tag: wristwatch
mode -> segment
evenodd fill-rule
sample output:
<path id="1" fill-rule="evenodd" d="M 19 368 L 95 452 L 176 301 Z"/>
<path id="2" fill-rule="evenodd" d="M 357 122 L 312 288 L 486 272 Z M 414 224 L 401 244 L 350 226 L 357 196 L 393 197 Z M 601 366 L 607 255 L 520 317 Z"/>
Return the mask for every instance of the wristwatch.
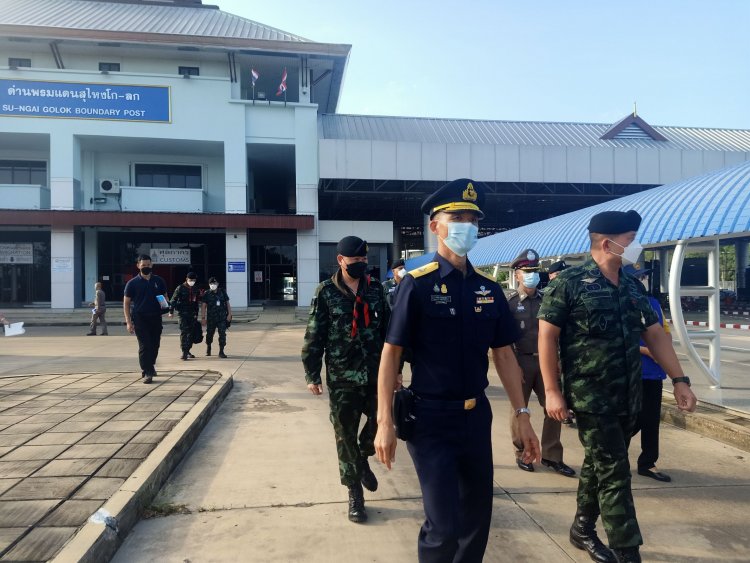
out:
<path id="1" fill-rule="evenodd" d="M 677 384 L 678 383 L 686 383 L 690 388 L 691 384 L 689 377 L 685 376 L 681 376 L 683 377 L 676 377 L 671 380 L 673 385 Z"/>
<path id="2" fill-rule="evenodd" d="M 515 412 L 516 417 L 517 417 L 522 414 L 526 414 L 531 415 L 531 412 L 529 408 L 525 407 L 522 407 L 515 410 Z"/>

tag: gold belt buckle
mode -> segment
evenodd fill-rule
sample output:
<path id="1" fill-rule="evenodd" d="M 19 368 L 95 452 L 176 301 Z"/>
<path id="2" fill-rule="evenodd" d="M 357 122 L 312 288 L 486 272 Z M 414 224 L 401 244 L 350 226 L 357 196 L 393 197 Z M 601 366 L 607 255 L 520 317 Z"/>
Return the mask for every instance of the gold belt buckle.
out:
<path id="1" fill-rule="evenodd" d="M 476 398 L 473 398 L 465 400 L 464 405 L 464 410 L 472 410 L 476 405 Z"/>

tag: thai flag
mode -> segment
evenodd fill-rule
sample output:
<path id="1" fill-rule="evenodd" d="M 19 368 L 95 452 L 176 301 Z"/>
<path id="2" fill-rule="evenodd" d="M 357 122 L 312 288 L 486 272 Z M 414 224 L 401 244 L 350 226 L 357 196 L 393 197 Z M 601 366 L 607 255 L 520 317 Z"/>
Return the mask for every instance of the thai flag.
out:
<path id="1" fill-rule="evenodd" d="M 285 67 L 282 75 L 282 79 L 278 90 L 276 94 L 276 96 L 281 96 L 283 92 L 284 93 L 286 92 L 287 88 L 286 79 L 287 81 L 287 70 Z"/>
<path id="2" fill-rule="evenodd" d="M 251 74 L 252 86 L 255 87 L 257 79 L 259 78 L 259 76 L 258 72 L 254 69 L 251 68 Z"/>

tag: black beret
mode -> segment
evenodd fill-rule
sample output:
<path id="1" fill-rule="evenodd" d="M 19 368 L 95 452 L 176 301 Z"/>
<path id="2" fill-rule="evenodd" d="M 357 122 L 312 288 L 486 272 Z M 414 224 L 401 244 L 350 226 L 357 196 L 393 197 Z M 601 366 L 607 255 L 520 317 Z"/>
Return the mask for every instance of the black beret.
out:
<path id="1" fill-rule="evenodd" d="M 186 277 L 188 279 L 197 279 L 197 276 L 195 272 L 189 272 Z"/>
<path id="2" fill-rule="evenodd" d="M 631 275 L 635 277 L 639 277 L 647 275 L 651 272 L 651 269 L 644 269 L 637 265 L 632 265 L 628 264 L 628 265 L 623 266 L 623 271 L 627 274 Z"/>
<path id="3" fill-rule="evenodd" d="M 423 214 L 431 216 L 440 211 L 453 212 L 463 211 L 467 210 L 476 212 L 481 220 L 485 216 L 481 209 L 484 203 L 485 197 L 484 189 L 475 185 L 471 179 L 461 178 L 444 185 L 427 197 L 423 202 L 421 208 Z"/>
<path id="4" fill-rule="evenodd" d="M 392 270 L 400 267 L 404 267 L 405 263 L 406 262 L 402 259 L 397 259 L 391 266 L 391 268 Z"/>
<path id="5" fill-rule="evenodd" d="M 548 268 L 548 273 L 553 273 L 565 270 L 569 267 L 565 261 L 564 260 L 560 260 L 551 264 Z"/>
<path id="6" fill-rule="evenodd" d="M 337 254 L 347 257 L 367 256 L 368 248 L 367 242 L 356 236 L 347 236 L 340 240 L 337 245 Z"/>
<path id="7" fill-rule="evenodd" d="M 517 256 L 511 264 L 511 268 L 516 269 L 533 270 L 538 268 L 539 257 L 537 252 L 532 249 L 525 249 Z"/>
<path id="8" fill-rule="evenodd" d="M 594 215 L 591 219 L 588 227 L 588 231 L 594 233 L 614 235 L 632 231 L 637 231 L 642 220 L 640 215 L 634 210 L 630 210 L 626 212 L 614 211 L 607 211 Z"/>

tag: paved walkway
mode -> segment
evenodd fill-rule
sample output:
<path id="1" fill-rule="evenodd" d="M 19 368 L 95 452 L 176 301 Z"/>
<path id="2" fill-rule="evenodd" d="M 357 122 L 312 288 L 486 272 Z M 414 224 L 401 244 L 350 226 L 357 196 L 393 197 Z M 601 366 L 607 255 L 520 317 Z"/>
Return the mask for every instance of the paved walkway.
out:
<path id="1" fill-rule="evenodd" d="M 76 531 L 124 482 L 163 438 L 219 378 L 218 373 L 200 370 L 162 372 L 151 385 L 142 385 L 139 373 L 125 372 L 53 375 L 7 376 L 0 378 L 0 561 L 45 561 L 53 556 Z"/>

